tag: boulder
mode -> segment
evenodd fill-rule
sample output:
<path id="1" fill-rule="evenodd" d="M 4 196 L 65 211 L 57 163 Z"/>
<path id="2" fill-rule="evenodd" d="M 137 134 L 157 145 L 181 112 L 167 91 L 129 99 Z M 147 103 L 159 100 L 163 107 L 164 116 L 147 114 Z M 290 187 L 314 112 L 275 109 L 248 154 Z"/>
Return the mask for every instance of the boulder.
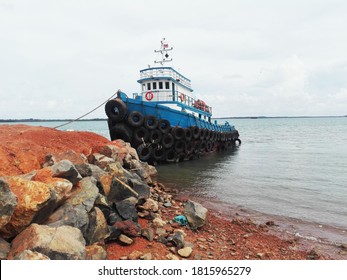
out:
<path id="1" fill-rule="evenodd" d="M 107 238 L 110 236 L 110 231 L 108 227 L 107 222 L 104 216 L 102 211 L 99 208 L 95 207 L 94 210 L 89 213 L 89 225 L 86 232 L 85 237 L 87 244 L 93 244 L 97 242 L 102 242 Z"/>
<path id="2" fill-rule="evenodd" d="M 89 260 L 106 260 L 107 258 L 107 253 L 105 249 L 103 247 L 96 244 L 91 245 L 87 246 L 86 247 L 86 259 Z"/>
<path id="3" fill-rule="evenodd" d="M 61 160 L 61 161 L 57 163 L 52 166 L 51 167 L 53 173 L 53 177 L 55 177 L 64 178 L 68 180 L 74 185 L 78 183 L 82 178 L 82 177 L 77 170 L 71 161 L 67 160 Z"/>
<path id="4" fill-rule="evenodd" d="M 85 235 L 87 229 L 89 225 L 89 218 L 88 213 L 83 205 L 73 205 L 66 203 L 58 208 L 48 219 L 44 224 L 53 227 L 69 226 L 77 228 Z"/>
<path id="5" fill-rule="evenodd" d="M 120 177 L 124 177 L 124 173 L 126 172 L 122 165 L 117 161 L 116 162 L 110 163 L 106 166 L 106 171 L 113 176 Z"/>
<path id="6" fill-rule="evenodd" d="M 134 201 L 134 198 L 131 197 L 115 203 L 117 211 L 122 218 L 126 220 L 129 219 L 134 220 L 132 221 L 137 221 L 138 217 L 137 211 L 135 206 L 137 200 Z"/>
<path id="7" fill-rule="evenodd" d="M 12 242 L 9 254 L 9 259 L 16 259 L 24 250 L 29 250 L 40 253 L 53 260 L 82 260 L 86 258 L 85 241 L 80 230 L 76 228 L 68 226 L 63 226 L 54 228 L 44 225 L 33 224 L 18 235 L 15 238 Z"/>
<path id="8" fill-rule="evenodd" d="M 68 203 L 74 206 L 79 205 L 83 205 L 88 213 L 93 207 L 96 199 L 99 193 L 99 190 L 96 185 L 97 181 L 92 177 L 85 177 L 78 183 L 78 187 L 76 191 L 72 193 L 71 197 L 65 202 Z"/>
<path id="9" fill-rule="evenodd" d="M 107 145 L 105 146 L 104 146 L 99 149 L 99 153 L 113 159 L 113 160 L 117 161 L 118 159 L 119 148 L 117 146 L 111 145 Z"/>
<path id="10" fill-rule="evenodd" d="M 7 177 L 7 182 L 11 191 L 12 191 L 17 198 L 17 205 L 9 222 L 5 226 L 1 228 L 0 232 L 3 238 L 7 239 L 13 237 L 19 233 L 32 223 L 42 223 L 47 219 L 57 206 L 57 198 L 54 190 L 52 190 L 50 185 L 44 183 L 28 180 L 13 176 L 14 177 Z"/>
<path id="11" fill-rule="evenodd" d="M 103 170 L 105 170 L 109 164 L 114 163 L 115 163 L 115 160 L 102 154 L 98 153 L 95 153 L 91 155 L 89 159 L 89 162 L 99 167 Z"/>
<path id="12" fill-rule="evenodd" d="M 192 229 L 196 229 L 202 227 L 205 223 L 205 221 L 207 217 L 208 210 L 200 204 L 196 202 L 190 201 L 188 201 L 184 207 L 184 213 L 188 221 L 188 222 Z"/>
<path id="13" fill-rule="evenodd" d="M 79 173 L 82 177 L 89 177 L 93 175 L 92 173 L 92 169 L 91 164 L 87 163 L 82 163 L 80 164 L 75 164 L 75 167 Z"/>
<path id="14" fill-rule="evenodd" d="M 0 179 L 0 229 L 9 222 L 12 216 L 17 205 L 17 198 L 11 191 L 7 183 L 7 182 L 2 179 Z"/>
<path id="15" fill-rule="evenodd" d="M 24 250 L 13 259 L 18 260 L 51 260 L 47 256 L 38 252 L 29 250 Z"/>
<path id="16" fill-rule="evenodd" d="M 135 179 L 129 179 L 128 184 L 129 182 L 129 185 L 134 191 L 138 193 L 138 197 L 141 198 L 147 199 L 149 198 L 151 193 L 150 192 L 150 187 L 146 184 L 139 180 Z"/>
<path id="17" fill-rule="evenodd" d="M 9 243 L 0 237 L 0 260 L 6 260 L 9 252 L 10 250 L 10 245 L 11 247 L 10 243 Z"/>
<path id="18" fill-rule="evenodd" d="M 118 202 L 130 197 L 133 197 L 138 198 L 138 193 L 136 192 L 129 186 L 122 181 L 115 177 L 114 177 L 111 184 L 110 191 L 107 197 L 110 202 Z"/>

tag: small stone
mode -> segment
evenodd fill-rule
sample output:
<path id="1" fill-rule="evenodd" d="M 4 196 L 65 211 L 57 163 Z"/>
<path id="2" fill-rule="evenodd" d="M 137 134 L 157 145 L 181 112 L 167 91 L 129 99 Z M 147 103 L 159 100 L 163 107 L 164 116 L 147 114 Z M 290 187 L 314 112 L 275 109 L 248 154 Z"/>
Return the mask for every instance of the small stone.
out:
<path id="1" fill-rule="evenodd" d="M 263 258 L 264 254 L 265 253 L 257 253 L 257 257 L 261 259 Z"/>
<path id="2" fill-rule="evenodd" d="M 156 230 L 156 234 L 159 235 L 165 235 L 166 234 L 166 230 L 163 228 L 157 228 Z"/>
<path id="3" fill-rule="evenodd" d="M 167 208 L 168 208 L 172 206 L 171 202 L 166 202 L 162 205 Z"/>
<path id="4" fill-rule="evenodd" d="M 179 258 L 175 255 L 170 253 L 166 255 L 166 258 L 169 260 L 179 260 Z"/>
<path id="5" fill-rule="evenodd" d="M 347 250 L 347 243 L 343 243 L 345 244 L 341 244 L 340 247 L 345 250 Z"/>
<path id="6" fill-rule="evenodd" d="M 185 247 L 183 248 L 178 250 L 178 253 L 181 257 L 188 258 L 191 254 L 193 250 L 191 247 Z"/>
<path id="7" fill-rule="evenodd" d="M 130 245 L 134 242 L 133 239 L 130 238 L 125 235 L 121 234 L 118 238 L 118 240 L 122 243 L 126 245 Z"/>
<path id="8" fill-rule="evenodd" d="M 200 237 L 196 239 L 201 242 L 206 242 L 206 238 L 205 238 Z"/>
<path id="9" fill-rule="evenodd" d="M 128 257 L 128 259 L 132 260 L 136 260 L 140 258 L 143 254 L 143 253 L 137 250 L 136 250 L 132 252 L 131 252 Z"/>
<path id="10" fill-rule="evenodd" d="M 145 260 L 152 260 L 153 258 L 152 254 L 150 253 L 151 252 L 147 253 L 141 256 L 140 259 Z"/>
<path id="11" fill-rule="evenodd" d="M 153 222 L 153 226 L 156 227 L 161 227 L 165 226 L 166 222 L 161 219 L 161 218 L 158 217 L 156 218 L 151 222 Z"/>
<path id="12" fill-rule="evenodd" d="M 141 230 L 141 235 L 147 239 L 147 240 L 152 241 L 153 241 L 154 235 L 153 229 L 149 228 L 146 228 Z"/>

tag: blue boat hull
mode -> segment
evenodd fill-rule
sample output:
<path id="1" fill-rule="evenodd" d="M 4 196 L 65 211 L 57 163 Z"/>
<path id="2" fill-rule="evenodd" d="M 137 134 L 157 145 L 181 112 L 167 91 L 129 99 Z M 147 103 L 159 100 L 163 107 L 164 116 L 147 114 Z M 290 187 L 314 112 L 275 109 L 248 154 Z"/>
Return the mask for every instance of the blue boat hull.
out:
<path id="1" fill-rule="evenodd" d="M 198 158 L 203 154 L 215 151 L 223 151 L 240 144 L 239 135 L 237 130 L 227 122 L 224 124 L 218 124 L 197 117 L 182 110 L 176 110 L 157 103 L 144 101 L 140 97 L 139 99 L 129 98 L 124 94 L 119 94 L 118 98 L 108 101 L 105 106 L 105 110 L 108 117 L 108 122 L 111 140 L 122 139 L 130 144 L 137 150 L 140 160 L 152 163 L 167 162 L 176 162 Z"/>

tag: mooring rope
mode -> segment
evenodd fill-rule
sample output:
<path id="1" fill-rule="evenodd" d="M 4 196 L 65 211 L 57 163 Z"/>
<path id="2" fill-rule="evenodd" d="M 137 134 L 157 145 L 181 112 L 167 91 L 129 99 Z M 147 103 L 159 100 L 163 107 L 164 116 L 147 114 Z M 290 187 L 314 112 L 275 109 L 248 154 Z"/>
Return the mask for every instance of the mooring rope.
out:
<path id="1" fill-rule="evenodd" d="M 62 124 L 55 127 L 52 128 L 58 128 L 66 125 L 81 119 L 86 116 L 93 112 L 105 104 L 115 96 L 117 95 L 117 92 L 115 93 L 109 98 L 101 104 L 85 114 L 75 119 Z"/>

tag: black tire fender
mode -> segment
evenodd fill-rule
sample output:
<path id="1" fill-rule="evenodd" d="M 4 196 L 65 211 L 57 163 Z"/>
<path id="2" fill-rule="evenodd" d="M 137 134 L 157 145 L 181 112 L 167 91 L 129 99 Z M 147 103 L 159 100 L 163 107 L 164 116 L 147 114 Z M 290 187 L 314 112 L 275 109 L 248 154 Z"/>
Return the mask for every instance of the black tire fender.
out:
<path id="1" fill-rule="evenodd" d="M 122 121 L 125 117 L 127 112 L 127 108 L 126 105 L 121 99 L 117 98 L 116 99 L 112 99 L 107 102 L 105 106 L 105 112 L 109 119 L 114 122 L 117 123 Z"/>
<path id="2" fill-rule="evenodd" d="M 133 111 L 128 114 L 127 119 L 128 124 L 133 127 L 139 127 L 143 124 L 144 120 L 144 117 L 141 112 L 137 111 Z"/>
<path id="3" fill-rule="evenodd" d="M 147 115 L 146 117 L 145 115 L 144 121 L 144 125 L 147 129 L 151 130 L 157 128 L 158 125 L 158 121 L 156 117 L 152 115 Z"/>
<path id="4" fill-rule="evenodd" d="M 146 161 L 150 159 L 152 151 L 152 147 L 150 145 L 142 144 L 136 148 L 140 160 L 142 161 Z"/>

